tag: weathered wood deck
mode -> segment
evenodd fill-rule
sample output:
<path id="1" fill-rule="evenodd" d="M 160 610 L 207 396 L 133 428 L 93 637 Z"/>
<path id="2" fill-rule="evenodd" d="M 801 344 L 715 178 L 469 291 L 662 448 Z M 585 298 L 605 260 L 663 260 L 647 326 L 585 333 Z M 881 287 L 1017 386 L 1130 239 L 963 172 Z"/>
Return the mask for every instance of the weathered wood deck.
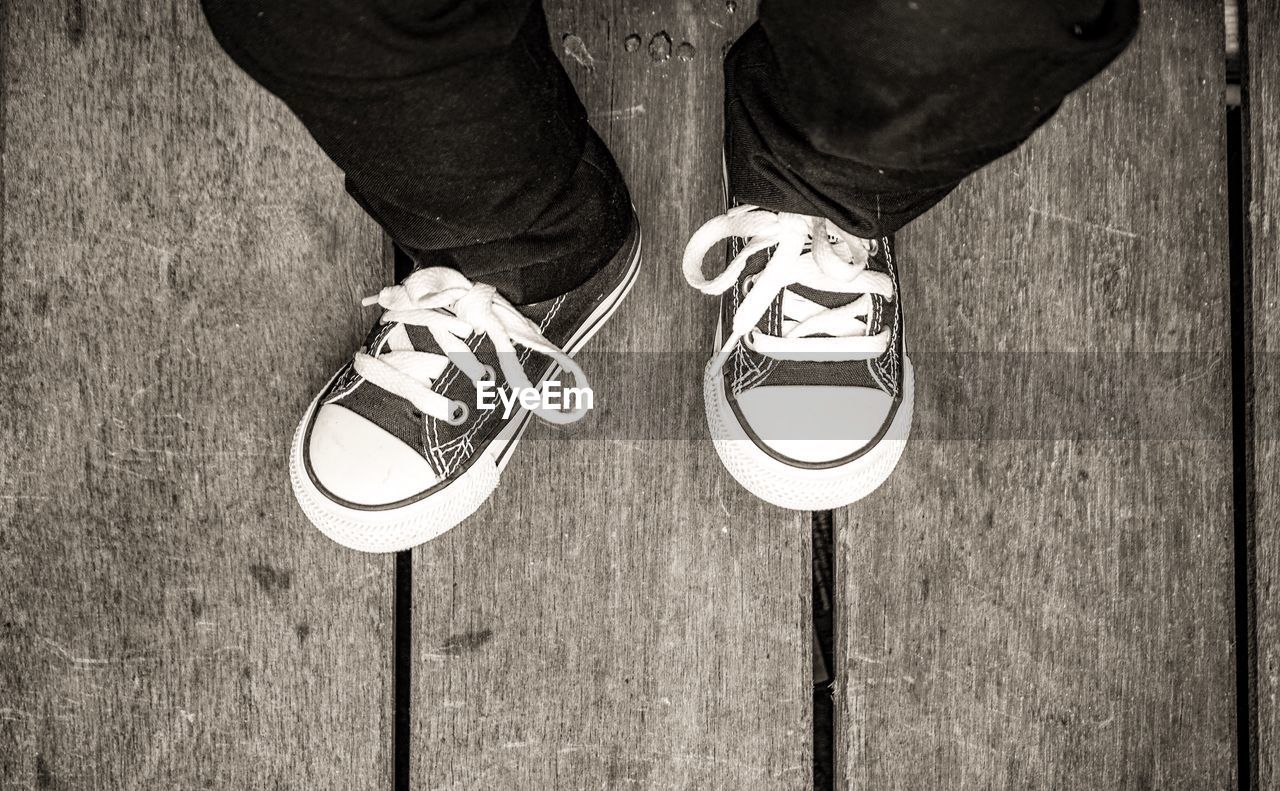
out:
<path id="1" fill-rule="evenodd" d="M 1148 2 L 1139 39 L 1107 72 L 1070 100 L 1056 120 L 1021 150 L 981 173 L 938 210 L 901 234 L 912 345 L 918 357 L 921 441 L 911 444 L 899 472 L 878 496 L 841 513 L 845 729 L 843 775 L 854 788 L 1214 789 L 1231 787 L 1234 756 L 1230 311 L 1221 9 L 1211 4 Z"/>
<path id="2" fill-rule="evenodd" d="M 358 340 L 371 318 L 356 302 L 393 276 L 380 232 L 341 191 L 340 177 L 283 107 L 237 72 L 212 41 L 193 2 L 8 2 L 0 11 L 0 789 L 392 789 L 812 789 L 810 517 L 761 505 L 720 468 L 703 436 L 698 353 L 708 351 L 715 304 L 685 286 L 677 264 L 687 234 L 719 209 L 720 52 L 753 18 L 750 0 L 556 0 L 547 7 L 554 36 L 573 35 L 568 69 L 630 182 L 647 233 L 645 270 L 626 306 L 590 347 L 591 352 L 667 352 L 676 368 L 663 376 L 603 354 L 608 405 L 570 433 L 535 424 L 497 494 L 473 520 L 399 561 L 341 550 L 307 526 L 288 492 L 285 445 L 306 402 Z M 868 500 L 837 514 L 836 774 L 848 789 L 1212 789 L 1280 787 L 1280 442 L 1280 328 L 1280 19 L 1246 13 L 1246 251 L 1232 281 L 1222 10 L 1212 1 L 1148 0 L 1140 40 L 1018 152 L 981 173 L 900 237 L 910 347 L 918 369 L 917 434 L 892 482 Z M 1253 310 L 1233 326 L 1233 282 Z M 662 439 L 617 439 L 653 420 Z"/>
<path id="3" fill-rule="evenodd" d="M 1257 705 L 1248 713 L 1254 732 L 1255 771 L 1258 789 L 1280 788 L 1280 17 L 1260 4 L 1248 17 L 1245 118 L 1247 210 L 1244 241 L 1252 274 L 1242 285 L 1251 296 L 1252 366 L 1244 395 L 1250 397 L 1255 424 L 1250 427 L 1253 437 L 1245 477 L 1253 499 L 1248 538 L 1253 544 L 1252 563 L 1253 588 L 1249 604 L 1254 610 L 1249 690 Z"/>

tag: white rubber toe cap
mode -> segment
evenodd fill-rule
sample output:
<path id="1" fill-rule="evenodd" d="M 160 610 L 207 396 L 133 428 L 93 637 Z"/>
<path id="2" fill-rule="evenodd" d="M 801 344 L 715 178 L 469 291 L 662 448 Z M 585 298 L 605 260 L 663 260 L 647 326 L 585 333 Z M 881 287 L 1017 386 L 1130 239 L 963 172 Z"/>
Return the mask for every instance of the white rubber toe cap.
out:
<path id="1" fill-rule="evenodd" d="M 322 487 L 330 494 L 355 505 L 378 506 L 397 502 L 416 495 L 436 484 L 440 479 L 422 456 L 395 436 L 358 414 L 339 405 L 329 404 L 321 407 L 316 415 L 306 452 L 311 470 Z"/>
<path id="2" fill-rule="evenodd" d="M 745 391 L 737 397 L 738 408 L 745 423 L 761 442 L 783 457 L 804 463 L 826 463 L 849 457 L 872 442 L 885 424 L 893 404 L 892 396 L 873 388 L 833 386 L 761 386 Z"/>

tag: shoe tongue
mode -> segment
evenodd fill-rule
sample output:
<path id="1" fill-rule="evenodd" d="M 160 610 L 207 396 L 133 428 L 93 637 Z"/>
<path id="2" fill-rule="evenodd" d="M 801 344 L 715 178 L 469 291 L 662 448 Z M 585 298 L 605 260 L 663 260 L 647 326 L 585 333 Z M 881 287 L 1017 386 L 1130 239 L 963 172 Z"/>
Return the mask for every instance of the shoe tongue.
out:
<path id="1" fill-rule="evenodd" d="M 798 283 L 787 287 L 787 290 L 828 308 L 836 308 L 855 301 L 860 295 L 851 293 L 823 291 Z"/>
<path id="2" fill-rule="evenodd" d="M 404 324 L 404 329 L 408 336 L 415 350 L 420 352 L 443 353 L 439 345 L 435 340 L 430 331 L 427 327 L 409 324 Z"/>
<path id="3" fill-rule="evenodd" d="M 854 293 L 824 291 L 798 283 L 789 286 L 779 294 L 769 312 L 759 320 L 757 327 L 763 331 L 768 331 L 772 312 L 781 310 L 782 295 L 788 290 L 826 308 L 837 308 L 857 300 L 862 295 Z M 762 271 L 775 249 L 769 249 L 751 257 L 744 270 L 743 278 Z M 883 244 L 879 244 L 875 255 L 868 257 L 867 270 L 889 274 L 890 270 L 884 257 Z M 878 322 L 872 322 L 878 326 L 871 326 L 869 334 L 877 334 L 883 329 Z M 873 295 L 872 300 L 881 301 L 885 298 Z"/>

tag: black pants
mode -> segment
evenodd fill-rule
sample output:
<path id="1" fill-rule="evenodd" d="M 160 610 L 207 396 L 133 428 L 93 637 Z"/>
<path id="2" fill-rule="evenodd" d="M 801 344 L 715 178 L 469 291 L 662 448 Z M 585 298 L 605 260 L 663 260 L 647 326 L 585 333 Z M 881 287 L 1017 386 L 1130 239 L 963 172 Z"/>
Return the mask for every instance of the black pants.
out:
<path id="1" fill-rule="evenodd" d="M 346 175 L 348 191 L 403 247 L 422 263 L 446 265 L 493 284 L 518 301 L 535 301 L 572 288 L 608 259 L 630 228 L 629 198 L 616 164 L 594 131 L 554 51 L 538 0 L 201 0 L 215 36 L 238 64 L 291 108 Z M 725 60 L 726 149 L 731 181 L 738 200 L 777 210 L 823 215 L 862 237 L 890 233 L 931 207 L 973 171 L 1014 148 L 1050 117 L 1063 99 L 1121 52 L 1138 27 L 1138 0 L 762 0 L 759 20 L 734 44 Z"/>

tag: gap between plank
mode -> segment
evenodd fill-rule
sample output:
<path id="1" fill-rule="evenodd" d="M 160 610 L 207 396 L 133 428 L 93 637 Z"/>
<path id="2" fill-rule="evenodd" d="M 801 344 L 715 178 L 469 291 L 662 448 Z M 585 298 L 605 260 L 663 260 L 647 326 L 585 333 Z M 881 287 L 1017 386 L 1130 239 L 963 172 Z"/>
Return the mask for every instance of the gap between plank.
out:
<path id="1" fill-rule="evenodd" d="M 836 704 L 835 700 L 837 631 L 835 601 L 836 553 L 832 511 L 819 511 L 812 514 L 812 592 L 813 668 L 814 672 L 812 721 L 813 779 L 815 791 L 835 791 L 837 763 L 836 746 Z"/>
<path id="2" fill-rule="evenodd" d="M 413 594 L 412 571 L 412 551 L 402 551 L 395 554 L 395 569 L 393 675 L 393 791 L 410 791 L 411 708 L 412 690 L 411 678 L 412 656 L 412 604 Z"/>
<path id="3" fill-rule="evenodd" d="M 1228 52 L 1226 116 L 1232 361 L 1232 433 L 1234 533 L 1233 560 L 1234 569 L 1237 778 L 1240 791 L 1258 791 L 1258 781 L 1253 769 L 1258 750 L 1256 628 L 1255 499 L 1254 438 L 1255 434 L 1253 358 L 1252 264 L 1249 253 L 1250 172 L 1249 168 L 1247 48 L 1245 35 L 1246 8 L 1242 2 L 1235 17 L 1228 13 L 1228 24 L 1236 24 L 1239 53 Z M 1235 95 L 1241 97 L 1238 107 L 1230 104 Z"/>
<path id="4" fill-rule="evenodd" d="M 409 791 L 411 786 L 412 692 L 412 648 L 413 554 L 411 549 L 395 554 L 395 567 L 393 620 L 393 791 Z M 402 250 L 393 244 L 388 237 L 384 237 L 384 254 L 391 259 L 394 283 L 399 283 L 412 272 L 415 262 Z"/>

